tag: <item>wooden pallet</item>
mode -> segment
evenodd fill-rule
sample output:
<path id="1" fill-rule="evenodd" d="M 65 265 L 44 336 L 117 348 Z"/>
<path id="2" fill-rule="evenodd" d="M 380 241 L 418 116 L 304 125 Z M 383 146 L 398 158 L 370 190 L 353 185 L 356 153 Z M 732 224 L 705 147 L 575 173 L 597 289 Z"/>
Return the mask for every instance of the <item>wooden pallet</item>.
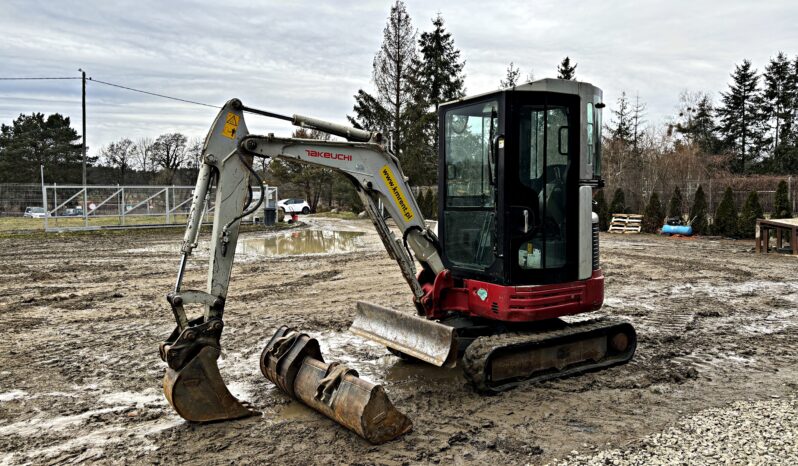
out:
<path id="1" fill-rule="evenodd" d="M 611 222 L 609 227 L 608 232 L 613 233 L 633 234 L 640 233 L 643 219 L 643 215 L 637 214 L 613 214 Z"/>

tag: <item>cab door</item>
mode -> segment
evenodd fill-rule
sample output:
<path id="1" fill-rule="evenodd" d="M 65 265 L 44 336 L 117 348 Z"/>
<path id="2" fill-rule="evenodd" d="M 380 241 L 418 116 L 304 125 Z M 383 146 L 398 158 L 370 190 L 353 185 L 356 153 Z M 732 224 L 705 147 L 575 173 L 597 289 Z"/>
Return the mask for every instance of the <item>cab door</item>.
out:
<path id="1" fill-rule="evenodd" d="M 516 285 L 558 283 L 576 280 L 578 272 L 578 231 L 579 97 L 563 94 L 532 92 L 513 92 L 508 131 L 511 135 L 507 140 L 515 142 L 505 153 L 505 197 L 509 239 L 505 243 L 510 282 Z"/>

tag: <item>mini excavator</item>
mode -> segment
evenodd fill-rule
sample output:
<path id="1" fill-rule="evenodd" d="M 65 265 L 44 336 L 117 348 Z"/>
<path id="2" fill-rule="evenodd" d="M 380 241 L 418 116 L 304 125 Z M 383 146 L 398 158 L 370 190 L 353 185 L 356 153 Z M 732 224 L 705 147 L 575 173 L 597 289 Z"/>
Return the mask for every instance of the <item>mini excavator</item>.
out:
<path id="1" fill-rule="evenodd" d="M 565 319 L 561 317 L 599 310 L 604 300 L 604 278 L 599 263 L 598 217 L 592 210 L 592 190 L 600 187 L 602 90 L 586 82 L 544 79 L 489 93 L 463 98 L 439 105 L 438 232 L 428 228 L 397 159 L 380 134 L 298 115 L 286 116 L 245 106 L 238 98 L 228 101 L 220 111 L 205 141 L 175 286 L 167 297 L 178 326 L 160 347 L 160 355 L 168 365 L 164 381 L 165 396 L 181 416 L 192 421 L 214 421 L 244 417 L 253 412 L 229 393 L 217 366 L 226 300 L 241 219 L 255 210 L 250 179 L 262 184 L 252 165 L 254 157 L 278 158 L 337 170 L 352 182 L 390 257 L 396 261 L 414 297 L 416 314 L 404 313 L 371 303 L 357 302 L 351 332 L 384 345 L 398 357 L 441 366 L 461 365 L 465 377 L 479 392 L 496 393 L 524 384 L 597 370 L 630 361 L 636 348 L 636 332 L 629 323 L 612 318 Z M 261 355 L 261 372 L 285 391 L 377 444 L 409 429 L 409 421 L 392 407 L 381 387 L 359 379 L 357 372 L 335 363 L 325 363 L 315 340 L 293 329 L 280 328 Z M 214 185 L 215 205 L 206 291 L 181 289 L 187 259 L 197 246 L 200 222 Z M 249 134 L 244 118 L 245 112 L 286 120 L 300 127 L 318 130 L 347 139 L 339 142 Z M 203 306 L 204 312 L 191 320 L 185 311 L 187 305 Z M 385 220 L 389 217 L 400 232 L 398 236 Z"/>

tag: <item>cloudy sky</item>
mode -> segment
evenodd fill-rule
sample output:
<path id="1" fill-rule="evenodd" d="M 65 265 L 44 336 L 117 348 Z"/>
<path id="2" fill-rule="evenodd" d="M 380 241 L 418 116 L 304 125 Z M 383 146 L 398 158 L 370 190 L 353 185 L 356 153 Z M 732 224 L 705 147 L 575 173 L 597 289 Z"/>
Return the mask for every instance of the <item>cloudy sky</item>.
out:
<path id="1" fill-rule="evenodd" d="M 371 89 L 371 62 L 380 44 L 391 1 L 322 1 L 204 2 L 138 0 L 134 2 L 1 0 L 0 5 L 0 77 L 35 76 L 78 76 L 81 67 L 93 78 L 216 105 L 237 96 L 248 105 L 283 113 L 301 113 L 344 123 L 358 88 Z M 798 2 L 794 0 L 741 1 L 737 0 L 602 1 L 540 0 L 491 2 L 467 0 L 438 2 L 407 0 L 408 11 L 418 31 L 430 30 L 432 17 L 441 12 L 465 61 L 467 93 L 479 93 L 496 89 L 509 61 L 521 66 L 522 76 L 532 72 L 536 78 L 555 77 L 557 64 L 566 54 L 578 63 L 577 77 L 603 88 L 610 107 L 623 90 L 647 103 L 647 121 L 660 124 L 673 114 L 681 91 L 709 91 L 715 99 L 727 85 L 733 66 L 748 57 L 759 70 L 780 49 L 793 57 L 798 53 Z M 215 114 L 215 109 L 155 98 L 89 82 L 88 89 L 88 141 L 92 152 L 112 140 L 180 131 L 190 136 L 204 136 Z M 0 81 L 0 122 L 8 124 L 21 113 L 59 112 L 72 117 L 73 127 L 80 128 L 80 80 L 66 81 Z M 248 116 L 249 131 L 287 134 L 291 128 L 276 121 Z"/>

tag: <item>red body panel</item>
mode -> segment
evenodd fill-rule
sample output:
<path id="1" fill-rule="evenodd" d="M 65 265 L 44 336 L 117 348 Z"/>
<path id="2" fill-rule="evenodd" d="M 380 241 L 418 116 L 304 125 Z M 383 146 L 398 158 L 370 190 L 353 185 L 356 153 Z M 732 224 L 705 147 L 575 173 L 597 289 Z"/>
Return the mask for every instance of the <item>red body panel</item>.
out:
<path id="1" fill-rule="evenodd" d="M 425 296 L 421 299 L 428 318 L 440 318 L 450 311 L 459 311 L 472 316 L 508 322 L 528 322 L 555 318 L 599 309 L 603 305 L 604 285 L 603 273 L 599 268 L 586 280 L 558 284 L 529 286 L 507 286 L 467 279 L 462 280 L 462 286 L 456 286 L 448 270 L 442 271 L 436 278 L 434 284 L 423 284 Z"/>

